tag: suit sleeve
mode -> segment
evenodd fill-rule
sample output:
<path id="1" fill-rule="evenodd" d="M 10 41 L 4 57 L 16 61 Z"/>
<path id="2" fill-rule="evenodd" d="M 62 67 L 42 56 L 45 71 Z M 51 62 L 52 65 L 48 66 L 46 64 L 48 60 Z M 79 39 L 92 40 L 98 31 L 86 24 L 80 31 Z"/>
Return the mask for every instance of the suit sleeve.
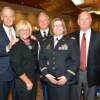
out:
<path id="1" fill-rule="evenodd" d="M 6 51 L 6 45 L 7 45 L 4 41 L 3 43 L 4 40 L 1 36 L 0 38 L 0 57 L 4 57 L 9 55 L 8 54 Z"/>
<path id="2" fill-rule="evenodd" d="M 75 39 L 73 38 L 72 37 L 69 44 L 70 52 L 71 50 L 70 54 L 71 58 L 69 65 L 69 68 L 68 66 L 66 76 L 68 79 L 72 79 L 74 75 L 75 77 L 77 73 L 79 68 L 79 62 L 80 64 L 79 59 L 79 49 Z"/>

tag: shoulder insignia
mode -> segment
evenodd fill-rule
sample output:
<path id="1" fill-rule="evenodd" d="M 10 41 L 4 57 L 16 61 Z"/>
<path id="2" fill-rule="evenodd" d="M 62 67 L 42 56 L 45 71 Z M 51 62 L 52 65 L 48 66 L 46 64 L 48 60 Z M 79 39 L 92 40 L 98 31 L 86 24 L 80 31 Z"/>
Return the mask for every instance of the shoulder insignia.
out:
<path id="1" fill-rule="evenodd" d="M 69 69 L 68 68 L 67 72 L 73 75 L 76 75 L 76 73 Z"/>
<path id="2" fill-rule="evenodd" d="M 75 37 L 71 37 L 71 39 L 75 40 L 76 38 Z"/>

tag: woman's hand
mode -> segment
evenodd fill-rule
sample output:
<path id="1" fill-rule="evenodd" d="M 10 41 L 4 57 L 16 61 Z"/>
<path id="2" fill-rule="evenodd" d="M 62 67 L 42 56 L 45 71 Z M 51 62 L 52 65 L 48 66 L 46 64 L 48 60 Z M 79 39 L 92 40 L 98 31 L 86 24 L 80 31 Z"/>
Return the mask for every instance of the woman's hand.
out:
<path id="1" fill-rule="evenodd" d="M 56 84 L 57 84 L 57 81 L 53 75 L 49 74 L 47 74 L 46 77 L 51 83 Z"/>
<path id="2" fill-rule="evenodd" d="M 57 78 L 58 80 L 57 81 L 57 85 L 63 85 L 67 82 L 67 78 L 65 76 L 62 76 Z"/>
<path id="3" fill-rule="evenodd" d="M 11 41 L 9 43 L 6 47 L 10 50 L 15 43 L 19 41 L 19 40 L 20 39 L 16 38 Z"/>
<path id="4" fill-rule="evenodd" d="M 25 73 L 21 75 L 20 74 L 20 79 L 25 83 L 27 90 L 30 90 L 28 91 L 32 90 L 33 86 L 33 83 L 32 82 Z"/>
<path id="5" fill-rule="evenodd" d="M 28 91 L 32 90 L 33 86 L 33 84 L 29 79 L 26 83 L 27 90 L 30 90 Z"/>

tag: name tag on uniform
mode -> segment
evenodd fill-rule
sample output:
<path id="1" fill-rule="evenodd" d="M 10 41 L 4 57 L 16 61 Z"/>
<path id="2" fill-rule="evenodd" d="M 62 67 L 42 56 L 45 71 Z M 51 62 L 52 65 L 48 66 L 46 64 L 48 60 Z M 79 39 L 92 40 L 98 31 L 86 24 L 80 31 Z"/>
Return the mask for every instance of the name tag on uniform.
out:
<path id="1" fill-rule="evenodd" d="M 59 50 L 68 50 L 68 45 L 66 44 L 61 45 L 58 49 Z"/>

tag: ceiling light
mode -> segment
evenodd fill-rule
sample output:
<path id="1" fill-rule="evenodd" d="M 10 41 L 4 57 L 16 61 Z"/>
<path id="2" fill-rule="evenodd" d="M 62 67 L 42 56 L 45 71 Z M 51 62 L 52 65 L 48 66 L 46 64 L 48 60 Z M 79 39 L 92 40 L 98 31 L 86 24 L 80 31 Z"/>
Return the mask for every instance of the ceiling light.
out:
<path id="1" fill-rule="evenodd" d="M 98 15 L 100 15 L 100 11 L 98 11 L 92 10 L 94 11 L 89 11 L 89 13 L 94 13 Z"/>
<path id="2" fill-rule="evenodd" d="M 72 0 L 72 1 L 75 5 L 79 5 L 84 3 L 84 0 Z"/>

